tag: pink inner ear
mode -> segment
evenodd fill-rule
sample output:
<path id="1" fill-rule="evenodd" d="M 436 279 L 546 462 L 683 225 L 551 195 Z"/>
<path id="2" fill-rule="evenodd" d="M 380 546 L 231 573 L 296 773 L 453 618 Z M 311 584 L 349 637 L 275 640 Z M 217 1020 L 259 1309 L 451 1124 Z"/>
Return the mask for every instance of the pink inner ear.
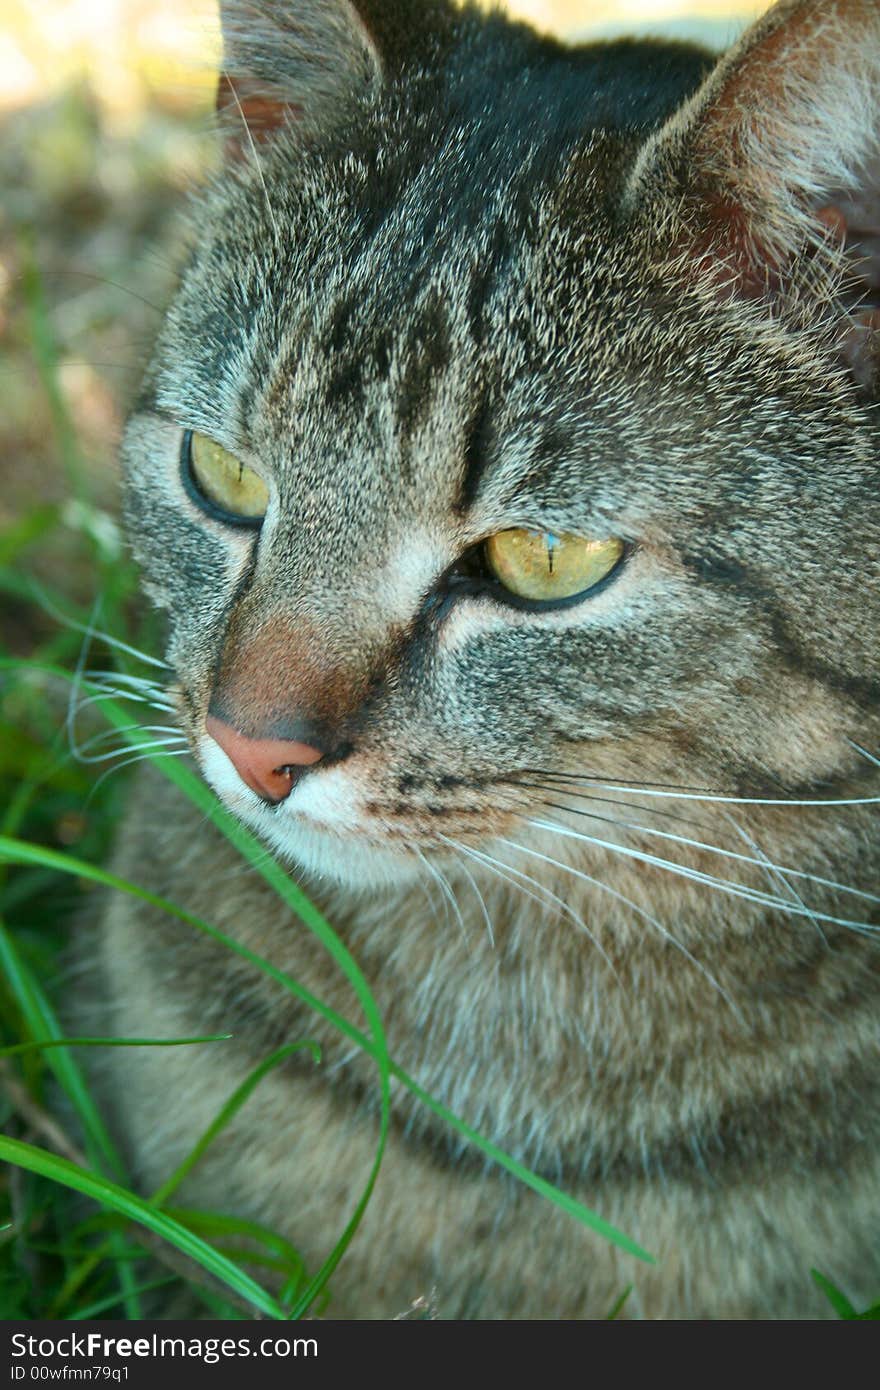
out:
<path id="1" fill-rule="evenodd" d="M 274 97 L 256 89 L 245 80 L 233 79 L 226 73 L 220 73 L 215 103 L 217 112 L 224 116 L 228 134 L 228 150 L 233 154 L 249 144 L 246 129 L 255 141 L 267 138 L 290 120 L 299 118 L 303 115 L 302 107 L 294 103 Z"/>
<path id="2" fill-rule="evenodd" d="M 865 173 L 864 188 L 836 196 L 817 215 L 820 220 L 835 230 L 844 242 L 852 260 L 853 273 L 863 289 L 870 292 L 880 289 L 880 169 L 876 165 Z M 869 294 L 871 300 L 876 299 L 877 295 Z"/>
<path id="3" fill-rule="evenodd" d="M 849 317 L 844 321 L 840 342 L 841 354 L 856 381 L 873 394 L 880 376 L 880 196 L 875 191 L 878 182 L 874 179 L 874 189 L 841 195 L 817 213 L 817 217 L 845 245 L 853 272 L 845 288 L 844 303 L 849 310 Z"/>
<path id="4" fill-rule="evenodd" d="M 856 313 L 841 335 L 840 344 L 840 353 L 856 382 L 873 396 L 876 391 L 877 382 L 880 378 L 880 310 L 866 309 Z"/>
<path id="5" fill-rule="evenodd" d="M 755 234 L 744 211 L 727 199 L 717 198 L 704 204 L 705 234 L 695 248 L 694 265 L 703 278 L 717 279 L 720 297 L 759 298 L 784 290 L 788 256 L 772 255 Z M 876 189 L 830 195 L 832 199 L 811 215 L 845 249 L 850 267 L 842 301 L 854 316 L 854 322 L 871 328 L 872 334 L 876 332 L 880 310 L 880 182 L 878 178 Z M 810 254 L 802 247 L 792 254 Z"/>
<path id="6" fill-rule="evenodd" d="M 693 270 L 697 278 L 715 284 L 719 300 L 762 298 L 779 290 L 785 267 L 755 236 L 748 217 L 742 208 L 723 197 L 706 199 L 703 208 L 703 229 L 695 243 L 688 241 L 682 244 L 690 246 Z"/>

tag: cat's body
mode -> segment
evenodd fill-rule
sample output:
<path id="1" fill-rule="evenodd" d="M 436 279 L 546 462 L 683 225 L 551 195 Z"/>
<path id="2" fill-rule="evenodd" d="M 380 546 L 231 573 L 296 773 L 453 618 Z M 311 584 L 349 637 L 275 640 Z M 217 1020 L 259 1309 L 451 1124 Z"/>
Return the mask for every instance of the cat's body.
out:
<path id="1" fill-rule="evenodd" d="M 854 319 L 852 301 L 875 281 L 872 263 L 842 289 L 853 240 L 872 249 L 876 112 L 844 130 L 849 105 L 878 101 L 880 24 L 872 5 L 816 1 L 784 6 L 701 88 L 711 63 L 698 49 L 635 45 L 568 53 L 502 21 L 434 6 L 261 3 L 226 14 L 227 97 L 256 130 L 259 148 L 232 125 L 226 173 L 200 207 L 203 226 L 126 441 L 129 527 L 153 597 L 170 612 L 178 707 L 204 772 L 229 805 L 299 872 L 362 967 L 382 1011 L 393 1060 L 487 1138 L 621 1228 L 659 1258 L 648 1270 L 485 1161 L 397 1085 L 388 1153 L 362 1228 L 334 1278 L 331 1314 L 386 1317 L 435 1288 L 442 1316 L 601 1317 L 630 1282 L 629 1311 L 651 1317 L 820 1315 L 811 1266 L 865 1299 L 880 1287 L 878 992 L 877 834 L 880 521 L 872 325 Z M 188 1201 L 256 1217 L 287 1235 L 315 1267 L 347 1221 L 371 1167 L 379 1122 L 375 1064 L 258 972 L 181 923 L 120 898 L 101 929 L 102 1030 L 154 1036 L 234 1031 L 226 1050 L 117 1051 L 106 1061 L 109 1090 L 143 1184 L 158 1187 L 252 1066 L 287 1039 L 320 1038 L 322 1066 L 298 1057 L 268 1077 L 191 1177 Z M 359 1006 L 337 967 L 225 841 L 151 772 L 135 792 L 117 869 L 212 922 L 356 1021 Z M 546 553 L 594 538 L 604 570 L 580 594 L 512 595 L 492 558 L 492 538 L 552 533 Z M 219 510 L 190 454 L 177 464 L 185 430 L 245 461 Z M 268 499 L 261 529 L 233 504 L 251 468 Z"/>

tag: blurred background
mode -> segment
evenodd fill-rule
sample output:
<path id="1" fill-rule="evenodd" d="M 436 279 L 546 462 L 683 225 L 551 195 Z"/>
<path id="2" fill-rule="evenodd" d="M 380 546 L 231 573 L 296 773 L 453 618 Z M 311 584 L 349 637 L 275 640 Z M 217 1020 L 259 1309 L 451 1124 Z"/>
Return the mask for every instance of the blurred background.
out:
<path id="1" fill-rule="evenodd" d="M 0 106 L 8 108 L 35 102 L 86 75 L 102 103 L 133 120 L 156 92 L 176 88 L 183 103 L 199 99 L 192 82 L 199 72 L 204 87 L 206 62 L 218 52 L 215 0 L 5 0 L 0 9 Z M 504 9 L 542 29 L 566 36 L 591 32 L 694 24 L 713 40 L 723 44 L 732 26 L 767 7 L 758 0 L 505 0 Z"/>

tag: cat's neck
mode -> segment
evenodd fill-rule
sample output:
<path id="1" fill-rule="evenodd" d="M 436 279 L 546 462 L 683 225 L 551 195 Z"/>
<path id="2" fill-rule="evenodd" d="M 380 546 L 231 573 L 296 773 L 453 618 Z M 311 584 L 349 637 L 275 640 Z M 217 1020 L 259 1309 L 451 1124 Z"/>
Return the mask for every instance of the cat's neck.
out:
<path id="1" fill-rule="evenodd" d="M 327 895 L 324 906 L 355 953 L 382 1007 L 391 1051 L 407 1070 L 460 1114 L 482 1121 L 488 1134 L 546 1172 L 630 1163 L 644 1144 L 657 1153 L 688 1129 L 707 1143 L 738 1123 L 736 1074 L 753 1100 L 757 1084 L 762 1104 L 785 1108 L 803 1085 L 845 1086 L 853 1055 L 852 1040 L 873 1028 L 880 991 L 880 955 L 871 936 L 801 913 L 788 915 L 640 866 L 642 890 L 654 909 L 635 918 L 620 899 L 585 882 L 568 887 L 544 878 L 527 897 L 519 885 L 449 874 L 448 894 L 437 885 L 386 892 L 352 909 L 340 889 Z M 408 1123 L 430 1129 L 427 1113 L 413 1109 Z M 867 925 L 872 919 L 864 900 L 856 914 Z M 367 1080 L 372 1064 L 363 1059 L 355 1068 Z M 724 1115 L 717 1111 L 716 1096 L 726 1095 Z"/>

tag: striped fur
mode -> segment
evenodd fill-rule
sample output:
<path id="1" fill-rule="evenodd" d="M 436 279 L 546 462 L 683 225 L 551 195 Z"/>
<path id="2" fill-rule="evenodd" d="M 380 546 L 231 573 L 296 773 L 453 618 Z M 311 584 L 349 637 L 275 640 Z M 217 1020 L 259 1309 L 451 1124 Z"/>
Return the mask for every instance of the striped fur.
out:
<path id="1" fill-rule="evenodd" d="M 880 552 L 874 318 L 880 20 L 867 0 L 784 0 L 716 68 L 700 49 L 655 43 L 566 48 L 469 7 L 227 0 L 225 81 L 256 128 L 229 141 L 223 172 L 192 201 L 193 247 L 124 441 L 128 527 L 150 597 L 168 613 L 171 685 L 194 758 L 219 794 L 313 892 L 356 955 L 385 1013 L 392 1055 L 489 1138 L 612 1219 L 661 1257 L 647 1273 L 483 1162 L 400 1091 L 389 1157 L 363 1230 L 334 1279 L 331 1313 L 389 1317 L 434 1286 L 445 1316 L 601 1317 L 624 1285 L 636 1282 L 629 1312 L 648 1317 L 821 1316 L 812 1265 L 866 1299 L 880 1287 L 877 1024 Z M 282 1230 L 317 1264 L 337 1234 L 367 1174 L 376 1126 L 372 1067 L 256 972 L 133 900 L 110 904 L 100 931 L 101 1028 L 153 1035 L 232 1030 L 235 1044 L 182 1056 L 119 1049 L 107 1062 L 107 1087 L 144 1184 L 158 1185 L 253 1063 L 286 1037 L 320 1036 L 323 1067 L 292 1061 L 269 1079 L 190 1181 L 189 1200 L 252 1215 Z M 228 848 L 149 773 L 132 801 L 116 867 L 232 932 L 352 1017 L 357 1006 L 324 955 Z M 613 578 L 574 606 L 538 613 L 506 605 L 467 568 L 484 537 L 516 525 L 622 538 L 628 554 Z M 319 722 L 332 750 L 278 807 L 259 801 L 203 729 L 208 702 L 221 694 L 229 722 L 256 737 L 297 716 Z M 263 474 L 273 496 L 261 533 L 234 529 L 200 511 L 179 482 L 180 438 L 187 428 L 205 432 Z"/>

